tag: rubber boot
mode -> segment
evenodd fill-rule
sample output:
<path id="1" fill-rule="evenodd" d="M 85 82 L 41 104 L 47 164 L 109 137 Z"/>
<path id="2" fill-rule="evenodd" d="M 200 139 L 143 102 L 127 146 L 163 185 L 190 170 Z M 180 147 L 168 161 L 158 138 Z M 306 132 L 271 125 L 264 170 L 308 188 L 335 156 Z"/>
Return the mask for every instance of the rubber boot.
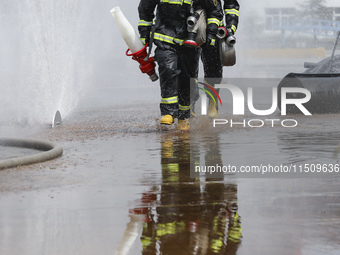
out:
<path id="1" fill-rule="evenodd" d="M 209 104 L 207 112 L 207 115 L 211 118 L 217 118 L 218 112 L 214 101 L 213 100 L 209 100 Z"/>
<path id="2" fill-rule="evenodd" d="M 186 131 L 190 130 L 190 119 L 185 119 L 183 120 L 178 120 L 177 129 L 182 131 Z"/>
<path id="3" fill-rule="evenodd" d="M 160 123 L 160 124 L 167 125 L 172 125 L 174 123 L 174 119 L 173 116 L 169 115 L 165 115 L 161 118 Z"/>
<path id="4" fill-rule="evenodd" d="M 195 110 L 195 106 L 196 102 L 195 102 L 191 104 L 190 111 L 190 118 L 195 118 L 196 116 Z"/>

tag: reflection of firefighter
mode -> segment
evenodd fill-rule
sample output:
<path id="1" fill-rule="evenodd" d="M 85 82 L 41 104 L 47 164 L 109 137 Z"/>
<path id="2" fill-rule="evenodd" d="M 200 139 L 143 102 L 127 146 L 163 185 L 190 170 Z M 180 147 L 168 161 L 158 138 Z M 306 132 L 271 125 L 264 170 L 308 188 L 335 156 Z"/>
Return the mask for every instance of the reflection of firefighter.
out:
<path id="1" fill-rule="evenodd" d="M 211 181 L 202 182 L 198 179 L 190 178 L 190 136 L 186 134 L 181 134 L 177 136 L 163 135 L 161 143 L 162 182 L 159 190 L 146 193 L 142 195 L 142 206 L 132 210 L 131 221 L 135 221 L 135 226 L 139 225 L 142 232 L 140 239 L 143 245 L 142 254 L 221 254 L 236 254 L 241 241 L 241 231 L 240 218 L 237 212 L 237 186 L 233 184 L 226 184 L 221 181 L 224 179 L 214 177 L 215 182 Z M 135 229 L 130 228 L 130 235 Z M 127 254 L 119 252 L 115 254 Z"/>

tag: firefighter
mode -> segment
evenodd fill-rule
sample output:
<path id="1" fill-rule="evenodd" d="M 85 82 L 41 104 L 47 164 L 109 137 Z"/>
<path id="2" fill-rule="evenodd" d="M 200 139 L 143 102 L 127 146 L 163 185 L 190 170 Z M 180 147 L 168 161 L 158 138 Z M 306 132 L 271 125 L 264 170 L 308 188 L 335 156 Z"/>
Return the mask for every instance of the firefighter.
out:
<path id="1" fill-rule="evenodd" d="M 188 123 L 190 115 L 190 78 L 195 78 L 198 74 L 197 64 L 199 60 L 198 49 L 185 47 L 183 44 L 187 36 L 186 20 L 190 15 L 191 8 L 198 5 L 206 11 L 209 22 L 207 29 L 207 33 L 213 38 L 217 32 L 219 22 L 223 17 L 222 9 L 217 0 L 140 0 L 138 8 L 139 16 L 140 20 L 138 26 L 141 40 L 144 44 L 153 42 L 157 47 L 155 51 L 155 58 L 159 67 L 161 98 L 160 106 L 161 116 L 160 124 L 169 125 L 174 124 L 174 119 L 178 117 L 178 122 L 185 129 L 189 127 Z M 155 16 L 155 12 L 157 6 L 157 12 Z M 153 22 L 156 15 L 155 23 Z"/>
<path id="2" fill-rule="evenodd" d="M 201 56 L 202 62 L 203 62 L 205 82 L 214 87 L 215 84 L 220 84 L 222 80 L 223 74 L 223 66 L 221 62 L 220 53 L 219 40 L 216 41 L 214 37 L 207 41 L 209 42 L 202 47 Z M 234 35 L 237 29 L 239 20 L 239 11 L 240 7 L 237 0 L 224 0 L 225 27 Z M 207 112 L 208 116 L 212 118 L 216 118 L 218 109 L 213 100 L 209 96 L 209 104 Z M 221 0 L 218 0 L 220 4 L 219 6 L 222 6 Z M 221 21 L 221 26 L 223 26 L 223 21 Z M 208 38 L 212 35 L 208 34 Z M 216 97 L 214 93 L 211 94 Z M 220 91 L 217 89 L 218 93 Z M 214 99 L 217 100 L 217 98 Z"/>

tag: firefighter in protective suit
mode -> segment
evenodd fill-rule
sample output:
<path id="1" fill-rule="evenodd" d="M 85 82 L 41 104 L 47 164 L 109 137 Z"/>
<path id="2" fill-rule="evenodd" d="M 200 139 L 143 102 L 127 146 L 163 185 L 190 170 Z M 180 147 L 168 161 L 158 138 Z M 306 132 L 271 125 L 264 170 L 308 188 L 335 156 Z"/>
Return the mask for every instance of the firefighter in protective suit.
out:
<path id="1" fill-rule="evenodd" d="M 214 87 L 215 84 L 220 84 L 222 80 L 223 74 L 223 65 L 221 62 L 220 53 L 220 48 L 219 46 L 220 40 L 214 40 L 214 37 L 213 40 L 210 40 L 210 45 L 206 45 L 202 47 L 201 57 L 203 64 L 204 70 L 204 74 L 205 82 Z M 239 12 L 240 6 L 237 0 L 224 0 L 224 5 L 223 11 L 225 15 L 225 27 L 234 35 L 236 32 L 239 20 Z M 207 113 L 211 118 L 216 118 L 218 109 L 213 100 L 209 96 L 209 104 Z M 221 0 L 216 0 L 219 2 L 219 6 L 222 6 Z M 208 90 L 210 93 L 216 97 L 214 93 Z M 220 25 L 223 26 L 223 20 Z M 217 100 L 217 98 L 214 99 Z"/>
<path id="2" fill-rule="evenodd" d="M 185 47 L 183 44 L 187 36 L 187 28 L 186 21 L 190 14 L 192 6 L 199 6 L 206 11 L 208 20 L 207 33 L 211 40 L 215 38 L 219 24 L 223 17 L 220 4 L 217 0 L 141 0 L 138 9 L 140 21 L 139 20 L 138 28 L 142 42 L 146 44 L 152 41 L 157 47 L 155 51 L 155 59 L 158 63 L 159 69 L 161 96 L 160 108 L 162 117 L 160 121 L 161 124 L 170 125 L 174 123 L 174 119 L 177 118 L 180 125 L 187 126 L 190 115 L 190 78 L 195 78 L 198 74 L 197 64 L 199 60 L 198 49 Z M 155 10 L 157 6 L 157 11 L 155 16 Z M 153 22 L 156 15 L 155 23 Z M 150 41 L 150 34 L 152 37 Z"/>

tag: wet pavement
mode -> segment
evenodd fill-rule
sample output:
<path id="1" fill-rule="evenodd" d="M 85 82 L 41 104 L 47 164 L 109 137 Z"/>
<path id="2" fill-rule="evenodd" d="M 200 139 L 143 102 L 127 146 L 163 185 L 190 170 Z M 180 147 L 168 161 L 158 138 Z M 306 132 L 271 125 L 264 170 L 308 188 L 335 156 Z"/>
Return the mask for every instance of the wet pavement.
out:
<path id="1" fill-rule="evenodd" d="M 52 129 L 45 127 L 36 128 L 29 136 L 21 133 L 19 137 L 40 139 L 60 143 L 64 149 L 63 156 L 54 160 L 33 165 L 0 171 L 0 254 L 8 255 L 17 254 L 37 255 L 112 254 L 295 254 L 340 254 L 340 221 L 339 156 L 340 132 L 338 126 L 339 115 L 299 116 L 288 116 L 300 124 L 294 128 L 267 125 L 261 128 L 220 126 L 214 130 L 209 119 L 201 116 L 193 121 L 191 132 L 182 132 L 173 128 L 163 129 L 158 124 L 158 108 L 157 91 L 151 86 L 142 88 L 144 94 L 151 93 L 149 101 L 134 101 L 128 104 L 118 99 L 113 103 L 110 99 L 115 89 L 98 86 L 96 96 L 90 93 L 74 114 L 65 120 L 62 128 Z M 235 166 L 238 171 L 222 174 L 194 173 L 195 166 L 218 166 Z M 239 172 L 242 167 L 290 167 L 290 173 Z M 275 75 L 273 68 L 268 71 L 274 77 L 280 77 L 283 68 Z M 230 118 L 230 113 L 221 111 L 221 118 Z M 278 119 L 283 118 L 276 113 L 270 117 Z M 291 67 L 284 64 L 286 72 Z M 323 171 L 324 164 L 328 170 Z M 240 122 L 242 118 L 235 118 Z"/>

